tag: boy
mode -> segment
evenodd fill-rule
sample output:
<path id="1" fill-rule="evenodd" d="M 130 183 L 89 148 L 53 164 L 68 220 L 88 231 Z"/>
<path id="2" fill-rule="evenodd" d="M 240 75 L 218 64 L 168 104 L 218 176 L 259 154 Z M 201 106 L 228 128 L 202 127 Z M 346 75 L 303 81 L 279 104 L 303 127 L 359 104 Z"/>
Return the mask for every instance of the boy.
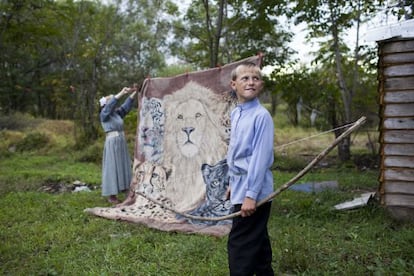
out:
<path id="1" fill-rule="evenodd" d="M 230 184 L 228 193 L 235 212 L 241 211 L 241 216 L 234 218 L 227 245 L 230 275 L 275 275 L 271 266 L 272 256 L 272 251 L 267 229 L 267 224 L 270 213 L 271 202 L 268 202 L 257 208 L 255 204 L 273 192 L 273 177 L 270 169 L 274 158 L 273 152 L 274 130 L 273 120 L 270 114 L 259 102 L 258 96 L 263 87 L 262 75 L 259 67 L 253 63 L 243 63 L 235 68 L 231 74 L 231 87 L 237 96 L 238 103 L 236 107 L 231 113 L 231 132 L 227 160 L 229 168 Z"/>

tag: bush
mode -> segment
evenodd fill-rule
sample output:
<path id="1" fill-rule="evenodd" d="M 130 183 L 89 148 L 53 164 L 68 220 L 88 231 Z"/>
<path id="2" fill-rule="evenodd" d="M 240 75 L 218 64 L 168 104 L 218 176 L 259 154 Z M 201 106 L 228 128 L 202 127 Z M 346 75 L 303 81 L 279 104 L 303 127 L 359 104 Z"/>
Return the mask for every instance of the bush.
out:
<path id="1" fill-rule="evenodd" d="M 307 160 L 303 158 L 296 157 L 290 156 L 283 156 L 275 154 L 274 161 L 272 169 L 274 170 L 287 171 L 291 171 L 293 172 L 302 170 L 307 164 Z"/>
<path id="2" fill-rule="evenodd" d="M 138 110 L 134 109 L 130 111 L 124 119 L 124 129 L 126 133 L 130 133 L 135 135 L 135 134 L 137 127 L 137 111 Z"/>
<path id="3" fill-rule="evenodd" d="M 103 143 L 99 141 L 96 141 L 95 143 L 91 145 L 86 147 L 81 151 L 79 151 L 79 155 L 77 156 L 76 160 L 82 162 L 90 162 L 98 164 L 101 163 L 102 159 Z"/>
<path id="4" fill-rule="evenodd" d="M 1 132 L 0 130 L 0 154 L 1 158 L 6 158 L 10 156 L 16 151 L 16 144 L 24 138 L 24 134 L 22 132 L 6 130 L 2 130 Z"/>
<path id="5" fill-rule="evenodd" d="M 37 126 L 43 120 L 34 118 L 33 117 L 27 114 L 15 113 L 16 114 L 8 115 L 2 115 L 0 118 L 0 130 L 6 129 L 7 130 L 20 130 L 28 128 L 33 128 Z"/>
<path id="6" fill-rule="evenodd" d="M 44 147 L 49 143 L 49 139 L 48 136 L 42 133 L 38 132 L 31 132 L 25 136 L 23 140 L 19 141 L 16 145 L 16 150 L 20 152 L 27 151 L 31 151 L 38 150 Z"/>

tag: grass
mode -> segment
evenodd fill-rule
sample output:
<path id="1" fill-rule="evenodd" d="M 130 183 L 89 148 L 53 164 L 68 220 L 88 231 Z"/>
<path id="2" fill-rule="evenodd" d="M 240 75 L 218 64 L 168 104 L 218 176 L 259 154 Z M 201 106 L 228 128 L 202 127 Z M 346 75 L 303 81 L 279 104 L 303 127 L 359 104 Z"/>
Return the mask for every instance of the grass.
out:
<path id="1" fill-rule="evenodd" d="M 70 124 L 37 121 L 37 128 L 18 130 L 6 135 L 4 130 L 0 132 L 0 137 L 13 137 L 0 142 L 0 266 L 0 274 L 7 275 L 228 275 L 226 248 L 226 237 L 220 238 L 205 236 L 163 232 L 135 224 L 105 219 L 85 214 L 84 208 L 107 205 L 97 189 L 87 192 L 73 193 L 69 192 L 52 194 L 41 191 L 40 187 L 57 181 L 67 185 L 77 179 L 94 186 L 100 185 L 100 163 L 96 161 L 80 162 L 85 155 L 99 154 L 100 149 L 97 143 L 79 153 L 71 149 Z M 305 193 L 288 190 L 274 199 L 269 227 L 273 251 L 273 268 L 279 275 L 411 275 L 414 270 L 414 231 L 412 223 L 404 223 L 393 220 L 382 206 L 374 202 L 365 207 L 349 211 L 335 211 L 332 206 L 350 199 L 364 191 L 376 190 L 378 186 L 378 171 L 374 169 L 359 170 L 356 166 L 335 164 L 334 166 L 320 167 L 311 171 L 299 182 L 311 182 L 335 180 L 339 183 L 339 190 L 316 193 Z M 274 176 L 276 187 L 288 181 L 306 162 L 301 146 L 285 155 L 277 154 Z M 45 125 L 49 131 L 52 124 L 55 128 L 48 136 L 48 143 L 41 148 L 21 151 L 12 151 L 13 145 L 24 140 L 28 132 L 45 133 Z M 286 130 L 300 137 L 307 137 L 307 129 L 299 128 L 295 133 L 291 128 Z M 364 142 L 358 142 L 354 147 L 357 152 L 364 152 Z M 289 135 L 280 144 L 293 140 Z M 309 155 L 316 153 L 305 146 Z M 285 133 L 284 127 L 279 133 Z"/>
<path id="2" fill-rule="evenodd" d="M 213 269 L 216 265 L 225 272 L 225 253 L 221 249 L 224 245 L 224 239 L 218 239 L 202 236 L 192 236 L 161 232 L 137 225 L 102 219 L 84 214 L 82 210 L 88 206 L 103 205 L 99 192 L 53 195 L 42 193 L 24 192 L 26 193 L 12 193 L 2 198 L 0 205 L 3 211 L 0 217 L 2 222 L 1 235 L 4 242 L 1 251 L 2 273 L 9 275 L 21 275 L 25 274 L 38 275 L 52 274 L 61 275 L 216 275 L 217 269 Z M 24 210 L 16 219 L 16 210 Z M 195 259 L 194 255 L 202 258 Z M 204 254 L 210 251 L 210 255 Z"/>

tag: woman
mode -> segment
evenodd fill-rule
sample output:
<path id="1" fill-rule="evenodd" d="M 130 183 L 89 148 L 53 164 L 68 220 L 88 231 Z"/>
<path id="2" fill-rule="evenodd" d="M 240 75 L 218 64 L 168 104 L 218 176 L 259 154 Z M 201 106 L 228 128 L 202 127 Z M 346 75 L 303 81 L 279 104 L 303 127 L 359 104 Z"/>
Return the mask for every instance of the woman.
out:
<path id="1" fill-rule="evenodd" d="M 134 85 L 134 88 L 124 87 L 117 95 L 111 95 L 101 98 L 99 102 L 101 107 L 100 116 L 101 124 L 106 134 L 106 137 L 103 151 L 102 172 L 102 194 L 104 197 L 108 197 L 108 201 L 113 204 L 119 203 L 120 201 L 117 197 L 119 192 L 127 191 L 129 189 L 131 178 L 131 160 L 129 154 L 123 127 L 123 119 L 131 109 L 137 89 Z M 127 94 L 130 94 L 120 107 L 115 107 L 121 97 Z"/>

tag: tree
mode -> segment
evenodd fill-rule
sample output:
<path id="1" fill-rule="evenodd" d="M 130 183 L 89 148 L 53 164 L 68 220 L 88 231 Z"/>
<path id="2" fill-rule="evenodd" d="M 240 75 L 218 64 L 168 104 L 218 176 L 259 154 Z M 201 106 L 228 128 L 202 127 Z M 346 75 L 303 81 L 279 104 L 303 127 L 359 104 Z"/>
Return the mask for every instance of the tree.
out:
<path id="1" fill-rule="evenodd" d="M 98 134 L 98 128 L 96 112 L 96 102 L 100 81 L 104 79 L 107 54 L 112 45 L 112 41 L 115 33 L 119 30 L 121 18 L 116 14 L 116 10 L 112 7 L 103 6 L 94 2 L 86 1 L 82 1 L 77 3 L 67 2 L 64 9 L 73 16 L 68 17 L 66 22 L 66 40 L 61 41 L 64 54 L 62 60 L 62 64 L 68 69 L 65 75 L 68 87 L 71 84 L 74 88 L 75 101 L 72 104 L 74 113 L 76 136 L 78 144 L 86 144 L 90 141 L 96 139 Z"/>
<path id="2" fill-rule="evenodd" d="M 410 0 L 398 0 L 394 1 L 389 1 L 392 3 L 387 6 L 387 14 L 389 11 L 392 15 L 397 16 L 398 20 L 404 19 L 405 20 L 413 19 L 414 17 L 414 1 Z"/>
<path id="3" fill-rule="evenodd" d="M 280 14 L 280 10 L 274 5 L 281 1 L 265 1 L 217 0 L 213 1 L 199 0 L 191 3 L 183 20 L 176 20 L 174 27 L 175 41 L 172 45 L 173 53 L 185 61 L 202 68 L 207 67 L 215 67 L 220 64 L 224 64 L 262 52 L 265 56 L 265 64 L 284 63 L 291 52 L 286 46 L 292 35 L 280 27 L 276 16 Z"/>
<path id="4" fill-rule="evenodd" d="M 114 93 L 123 86 L 142 82 L 144 78 L 165 65 L 165 56 L 163 52 L 166 48 L 170 25 L 168 15 L 174 15 L 178 8 L 169 1 L 149 1 L 145 0 L 133 1 L 120 0 L 107 6 L 98 1 L 78 1 L 20 0 L 18 1 L 0 1 L 0 7 L 3 12 L 0 18 L 0 101 L 1 111 L 5 113 L 20 111 L 50 118 L 75 119 L 76 125 L 76 135 L 78 142 L 87 142 L 96 138 L 98 133 L 97 99 L 103 95 Z"/>
<path id="5" fill-rule="evenodd" d="M 85 48 L 81 48 L 79 62 L 84 64 L 75 68 L 78 84 L 81 90 L 79 97 L 82 103 L 87 103 L 88 110 L 80 110 L 81 124 L 88 139 L 94 139 L 93 134 L 98 132 L 91 126 L 96 126 L 96 102 L 98 96 L 116 93 L 120 87 L 142 82 L 145 77 L 156 71 L 154 69 L 165 66 L 165 58 L 161 50 L 165 47 L 165 43 L 169 30 L 169 24 L 161 14 L 169 13 L 174 14 L 178 9 L 168 1 L 155 1 L 141 0 L 139 1 L 117 1 L 117 5 L 99 6 L 98 13 L 90 13 L 78 12 L 80 17 L 75 21 L 77 26 L 82 26 L 83 29 L 73 28 L 75 34 L 83 33 L 82 41 Z M 82 81 L 84 76 L 88 76 L 88 81 Z M 83 72 L 87 68 L 89 73 Z M 122 11 L 119 7 L 123 7 Z"/>
<path id="6" fill-rule="evenodd" d="M 21 1 L 2 1 L 0 5 L 2 12 L 0 20 L 0 63 L 1 68 L 0 79 L 0 104 L 4 113 L 8 113 L 12 111 L 25 111 L 29 110 L 33 113 L 41 115 L 47 115 L 54 112 L 49 101 L 54 92 L 49 87 L 44 85 L 42 78 L 44 74 L 54 70 L 56 62 L 60 53 L 54 45 L 55 38 L 59 36 L 58 23 L 58 14 L 54 8 L 54 3 L 47 1 Z"/>
<path id="7" fill-rule="evenodd" d="M 291 16 L 295 17 L 296 23 L 306 22 L 310 31 L 308 37 L 316 39 L 322 39 L 321 45 L 321 49 L 315 61 L 335 61 L 327 63 L 334 65 L 334 74 L 341 97 L 340 104 L 341 108 L 337 109 L 338 105 L 333 94 L 330 99 L 332 102 L 332 107 L 336 107 L 331 111 L 331 123 L 334 128 L 351 122 L 353 118 L 352 107 L 353 98 L 359 82 L 358 70 L 356 70 L 361 59 L 359 54 L 360 48 L 357 42 L 354 50 L 353 63 L 353 69 L 346 71 L 343 64 L 347 62 L 344 58 L 350 50 L 343 41 L 342 35 L 356 24 L 357 32 L 356 40 L 358 43 L 359 35 L 359 27 L 362 19 L 368 19 L 378 7 L 379 1 L 367 1 L 323 0 L 321 1 L 289 1 L 293 6 Z M 350 139 L 349 137 L 341 142 L 338 146 L 338 155 L 340 159 L 344 161 L 350 159 Z M 338 136 L 343 132 L 339 129 L 334 135 Z M 350 73 L 353 77 L 350 80 L 346 75 Z"/>
<path id="8" fill-rule="evenodd" d="M 303 66 L 297 69 L 291 68 L 282 72 L 273 71 L 271 78 L 275 80 L 275 94 L 279 95 L 283 101 L 287 104 L 287 112 L 286 114 L 292 124 L 296 126 L 300 124 L 306 126 L 311 126 L 305 123 L 305 113 L 309 118 L 312 110 L 319 113 L 325 113 L 327 106 L 327 96 L 329 93 L 328 87 L 325 82 L 324 84 L 325 78 L 321 77 L 321 73 L 319 69 Z"/>
<path id="9" fill-rule="evenodd" d="M 276 93 L 287 105 L 286 113 L 292 124 L 306 127 L 313 126 L 321 130 L 326 130 L 331 129 L 332 123 L 340 113 L 338 110 L 341 97 L 335 77 L 335 68 L 334 61 L 329 62 L 325 61 L 319 66 L 305 66 L 298 68 L 293 68 L 276 73 L 272 73 L 271 79 L 275 80 Z M 352 59 L 345 58 L 344 71 L 350 71 L 357 70 L 359 77 L 358 85 L 352 103 L 352 115 L 359 117 L 363 115 L 368 117 L 368 121 L 373 122 L 378 121 L 377 110 L 377 86 L 375 81 L 376 75 L 376 70 L 369 67 L 360 65 L 355 69 Z M 346 83 L 352 82 L 353 74 L 347 74 Z"/>

